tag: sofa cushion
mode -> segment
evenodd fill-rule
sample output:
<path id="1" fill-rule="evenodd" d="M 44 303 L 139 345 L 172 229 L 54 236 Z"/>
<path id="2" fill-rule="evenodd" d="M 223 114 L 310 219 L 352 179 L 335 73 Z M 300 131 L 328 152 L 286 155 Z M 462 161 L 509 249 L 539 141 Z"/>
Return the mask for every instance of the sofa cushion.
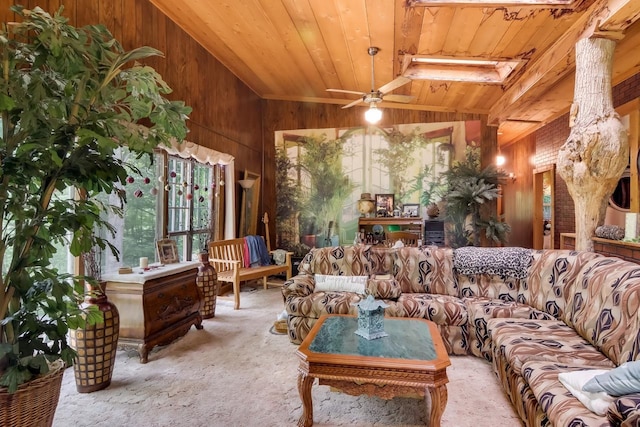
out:
<path id="1" fill-rule="evenodd" d="M 626 422 L 625 426 L 640 426 L 640 393 L 636 393 L 618 397 L 611 406 L 607 415 L 611 425 L 617 426 L 622 424 L 623 421 Z"/>
<path id="2" fill-rule="evenodd" d="M 521 280 L 511 277 L 496 275 L 492 275 L 483 273 L 481 274 L 470 275 L 456 274 L 455 277 L 456 285 L 460 293 L 460 297 L 464 298 L 483 297 L 493 299 L 500 299 L 506 301 L 516 301 L 520 285 Z"/>
<path id="3" fill-rule="evenodd" d="M 403 293 L 420 293 L 439 294 L 457 296 L 458 292 L 455 286 L 451 264 L 451 257 L 452 251 L 448 249 L 434 250 L 423 250 L 413 247 L 404 247 L 391 250 L 393 259 L 393 275 L 399 283 Z"/>
<path id="4" fill-rule="evenodd" d="M 371 295 L 375 298 L 397 300 L 402 293 L 401 287 L 395 278 L 391 277 L 387 278 L 379 278 L 375 276 L 367 281 L 367 293 Z"/>
<path id="5" fill-rule="evenodd" d="M 351 292 L 314 292 L 304 297 L 288 298 L 285 302 L 285 307 L 289 315 L 310 317 L 316 319 L 325 314 L 357 314 L 357 309 L 356 304 L 365 298 L 366 296 Z"/>
<path id="6" fill-rule="evenodd" d="M 494 358 L 498 352 L 509 363 L 516 374 L 521 374 L 521 368 L 524 363 L 532 360 L 565 363 L 583 364 L 589 366 L 610 368 L 614 367 L 613 363 L 571 328 L 562 322 L 555 320 L 501 319 L 490 319 L 487 324 L 492 341 Z"/>
<path id="7" fill-rule="evenodd" d="M 389 307 L 385 309 L 385 316 L 423 318 L 432 321 L 438 325 L 446 325 L 457 326 L 466 325 L 467 321 L 467 311 L 463 301 L 456 297 L 445 295 L 435 295 L 403 292 L 397 302 L 391 302 Z"/>
<path id="8" fill-rule="evenodd" d="M 491 340 L 487 326 L 487 320 L 494 318 L 515 318 L 530 319 L 553 320 L 553 317 L 530 306 L 512 301 L 507 301 L 482 297 L 475 298 L 463 298 L 468 314 L 469 348 L 472 354 L 478 357 L 482 357 L 490 361 L 492 357 L 491 344 Z"/>
<path id="9" fill-rule="evenodd" d="M 637 360 L 640 355 L 640 315 L 640 265 L 611 257 L 603 257 L 590 260 L 577 276 L 564 319 L 567 324 L 572 326 L 577 332 L 618 365 L 628 361 Z"/>
<path id="10" fill-rule="evenodd" d="M 422 267 L 426 272 L 426 276 L 424 284 L 424 292 L 434 294 L 459 296 L 460 292 L 454 279 L 453 266 L 453 249 L 449 248 L 430 247 L 420 249 L 425 258 L 426 262 Z"/>
<path id="11" fill-rule="evenodd" d="M 587 366 L 583 366 L 579 364 L 568 364 L 546 361 L 530 361 L 523 364 L 522 369 L 523 376 L 553 426 L 610 426 L 606 416 L 596 414 L 584 406 L 558 379 L 558 374 L 594 368 Z"/>
<path id="12" fill-rule="evenodd" d="M 318 248 L 312 249 L 303 259 L 299 268 L 299 273 L 306 274 L 340 275 L 355 276 L 370 276 L 372 272 L 371 246 L 365 245 L 358 245 L 354 246 L 342 246 Z"/>
<path id="13" fill-rule="evenodd" d="M 580 252 L 565 250 L 541 250 L 533 252 L 533 259 L 528 278 L 521 283 L 517 299 L 520 303 L 527 304 L 537 309 L 548 313 L 558 319 L 563 318 L 567 303 L 567 299 L 575 281 L 577 275 L 588 261 L 602 256 L 593 252 Z"/>

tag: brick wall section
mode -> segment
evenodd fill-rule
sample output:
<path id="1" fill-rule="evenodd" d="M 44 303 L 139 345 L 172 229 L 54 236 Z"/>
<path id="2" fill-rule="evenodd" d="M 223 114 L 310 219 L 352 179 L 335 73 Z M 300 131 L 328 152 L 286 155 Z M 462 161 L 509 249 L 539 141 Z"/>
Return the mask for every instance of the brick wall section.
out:
<path id="1" fill-rule="evenodd" d="M 535 167 L 539 168 L 556 163 L 558 152 L 569 136 L 570 130 L 568 124 L 570 115 L 567 113 L 535 132 L 536 149 L 535 158 Z M 575 232 L 574 204 L 564 180 L 556 172 L 555 181 L 555 224 L 554 247 L 560 247 L 559 233 L 571 233 Z M 614 106 L 622 105 L 640 96 L 640 73 L 618 84 L 613 89 Z M 640 260 L 640 255 L 636 260 Z"/>

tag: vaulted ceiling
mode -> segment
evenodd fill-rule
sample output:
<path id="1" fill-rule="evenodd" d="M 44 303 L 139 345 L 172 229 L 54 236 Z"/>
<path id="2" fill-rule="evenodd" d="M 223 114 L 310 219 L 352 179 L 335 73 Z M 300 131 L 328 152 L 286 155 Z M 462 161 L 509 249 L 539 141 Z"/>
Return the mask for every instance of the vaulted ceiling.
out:
<path id="1" fill-rule="evenodd" d="M 498 144 L 508 145 L 568 111 L 573 98 L 574 46 L 579 39 L 597 34 L 618 39 L 613 68 L 613 84 L 640 72 L 640 0 L 549 0 L 557 4 L 546 5 L 544 0 L 477 1 L 405 0 L 150 0 L 164 13 L 181 27 L 261 97 L 267 99 L 346 104 L 358 99 L 358 92 L 367 93 L 372 90 L 372 57 L 374 62 L 374 88 L 378 88 L 404 74 L 411 80 L 389 93 L 413 96 L 407 105 L 382 100 L 381 107 L 488 114 L 490 124 L 498 126 Z M 499 69 L 488 70 L 474 63 L 446 64 L 452 59 L 493 61 L 487 65 Z M 435 58 L 446 63 L 424 64 L 422 58 Z M 372 45 L 380 51 L 373 57 L 367 52 Z M 491 83 L 490 77 L 497 75 L 505 80 Z M 327 92 L 329 88 L 356 92 Z M 480 81 L 469 82 L 469 77 Z"/>

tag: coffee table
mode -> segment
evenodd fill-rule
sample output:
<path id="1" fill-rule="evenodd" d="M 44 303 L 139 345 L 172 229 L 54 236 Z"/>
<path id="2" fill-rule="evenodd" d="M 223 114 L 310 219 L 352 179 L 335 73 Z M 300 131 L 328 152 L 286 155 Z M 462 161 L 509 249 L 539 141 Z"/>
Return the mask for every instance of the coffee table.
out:
<path id="1" fill-rule="evenodd" d="M 296 354 L 300 360 L 298 379 L 298 389 L 303 406 L 303 412 L 298 422 L 298 426 L 308 427 L 313 425 L 313 407 L 311 389 L 315 378 L 319 378 L 319 385 L 329 385 L 351 395 L 374 395 L 387 400 L 397 396 L 417 396 L 425 399 L 428 408 L 428 395 L 431 401 L 429 418 L 431 427 L 438 427 L 447 402 L 447 382 L 446 367 L 451 364 L 438 329 L 433 322 L 422 319 L 400 318 L 384 318 L 384 329 L 389 336 L 373 340 L 368 340 L 354 333 L 357 328 L 357 317 L 348 315 L 324 315 L 315 324 L 300 346 Z"/>

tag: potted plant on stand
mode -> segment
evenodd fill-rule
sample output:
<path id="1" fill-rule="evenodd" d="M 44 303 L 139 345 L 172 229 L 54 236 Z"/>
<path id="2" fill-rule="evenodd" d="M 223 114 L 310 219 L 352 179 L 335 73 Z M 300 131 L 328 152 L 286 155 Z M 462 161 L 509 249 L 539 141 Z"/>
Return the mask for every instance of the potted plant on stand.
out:
<path id="1" fill-rule="evenodd" d="M 116 250 L 106 240 L 95 233 L 98 228 L 109 230 L 101 215 L 106 209 L 118 211 L 121 207 L 101 204 L 92 196 L 99 193 L 116 194 L 125 203 L 124 185 L 129 171 L 116 153 L 125 144 L 136 153 L 151 153 L 154 147 L 172 137 L 182 140 L 187 132 L 185 121 L 190 109 L 180 102 L 170 102 L 163 96 L 171 91 L 154 70 L 134 61 L 161 53 L 148 47 L 125 51 L 103 26 L 74 28 L 58 13 L 53 17 L 39 8 L 28 10 L 16 5 L 12 9 L 21 22 L 5 26 L 0 38 L 0 113 L 2 120 L 2 138 L 0 142 L 0 213 L 2 220 L 0 231 L 0 360 L 0 425 L 51 425 L 57 403 L 63 366 L 73 363 L 74 353 L 66 341 L 69 329 L 100 320 L 98 310 L 82 310 L 79 305 L 83 295 L 83 280 L 95 281 L 91 277 L 67 274 L 52 263 L 52 257 L 66 245 L 72 255 L 78 256 L 95 248 Z M 42 382 L 54 377 L 54 391 L 43 391 Z M 133 125 L 146 118 L 149 129 Z M 14 413 L 11 405 L 26 405 Z M 38 406 L 39 401 L 53 408 Z M 80 191 L 86 198 L 76 197 Z"/>
<path id="2" fill-rule="evenodd" d="M 455 162 L 451 169 L 443 173 L 443 177 L 448 187 L 443 197 L 445 204 L 449 245 L 455 248 L 468 245 L 481 246 L 481 233 L 483 230 L 488 241 L 500 244 L 506 243 L 511 229 L 509 224 L 494 216 L 488 217 L 483 213 L 482 208 L 485 204 L 500 197 L 499 180 L 507 176 L 492 165 L 480 169 L 480 148 L 469 146 L 465 154 L 465 161 Z"/>

